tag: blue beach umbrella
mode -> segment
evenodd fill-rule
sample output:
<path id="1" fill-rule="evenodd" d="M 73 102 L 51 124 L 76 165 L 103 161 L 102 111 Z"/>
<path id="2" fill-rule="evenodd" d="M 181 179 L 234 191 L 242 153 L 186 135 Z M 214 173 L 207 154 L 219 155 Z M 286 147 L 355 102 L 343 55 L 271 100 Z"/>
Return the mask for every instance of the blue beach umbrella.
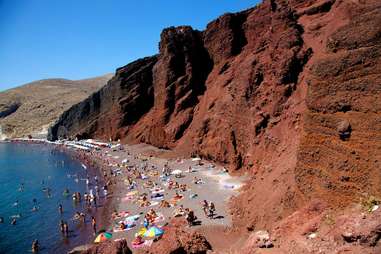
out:
<path id="1" fill-rule="evenodd" d="M 156 237 L 160 236 L 164 234 L 164 230 L 155 226 L 153 226 L 149 228 L 144 234 L 145 237 Z"/>

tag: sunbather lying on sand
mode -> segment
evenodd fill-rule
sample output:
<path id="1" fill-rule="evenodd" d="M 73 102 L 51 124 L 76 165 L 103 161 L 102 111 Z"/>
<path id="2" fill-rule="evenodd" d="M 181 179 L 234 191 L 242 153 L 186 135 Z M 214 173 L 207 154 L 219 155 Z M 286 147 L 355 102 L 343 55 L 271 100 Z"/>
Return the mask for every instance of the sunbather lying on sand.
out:
<path id="1" fill-rule="evenodd" d="M 161 200 L 159 207 L 160 208 L 167 208 L 171 207 L 168 201 L 164 200 Z"/>
<path id="2" fill-rule="evenodd" d="M 140 207 L 145 207 L 150 205 L 151 203 L 148 201 L 147 196 L 144 195 L 141 199 L 138 200 L 138 201 L 140 205 Z"/>
<path id="3" fill-rule="evenodd" d="M 129 212 L 125 211 L 117 212 L 115 209 L 114 212 L 112 214 L 112 219 L 115 219 L 113 220 L 128 216 L 129 214 Z"/>
<path id="4" fill-rule="evenodd" d="M 144 241 L 140 235 L 136 235 L 135 239 L 131 242 L 132 246 L 136 246 L 140 245 L 144 243 Z"/>
<path id="5" fill-rule="evenodd" d="M 154 187 L 154 183 L 150 180 L 142 185 L 146 188 L 153 188 Z"/>
<path id="6" fill-rule="evenodd" d="M 176 192 L 173 198 L 173 200 L 178 200 L 183 198 L 182 194 L 181 196 L 178 192 Z"/>
<path id="7" fill-rule="evenodd" d="M 180 187 L 180 191 L 184 192 L 187 191 L 187 185 L 185 184 L 180 184 L 179 189 Z"/>
<path id="8" fill-rule="evenodd" d="M 125 222 L 121 222 L 119 226 L 120 230 L 124 230 L 128 227 L 123 223 Z"/>
<path id="9" fill-rule="evenodd" d="M 147 212 L 146 217 L 147 219 L 150 223 L 154 223 L 156 218 L 158 217 L 157 213 L 153 210 L 155 209 L 151 209 Z"/>
<path id="10" fill-rule="evenodd" d="M 173 211 L 173 216 L 175 217 L 179 217 L 184 215 L 185 213 L 185 211 L 183 205 L 181 205 Z"/>

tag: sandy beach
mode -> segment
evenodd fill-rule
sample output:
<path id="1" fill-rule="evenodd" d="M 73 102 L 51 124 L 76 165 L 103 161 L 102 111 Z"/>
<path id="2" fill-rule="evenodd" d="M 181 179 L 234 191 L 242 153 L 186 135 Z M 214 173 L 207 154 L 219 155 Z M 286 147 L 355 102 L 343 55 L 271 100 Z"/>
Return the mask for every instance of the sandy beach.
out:
<path id="1" fill-rule="evenodd" d="M 133 145 L 124 145 L 114 144 L 114 148 L 104 147 L 85 151 L 71 146 L 61 144 L 56 147 L 65 151 L 74 158 L 81 161 L 88 171 L 91 180 L 96 174 L 100 180 L 97 186 L 107 185 L 108 189 L 107 197 L 102 192 L 98 208 L 91 213 L 97 218 L 97 230 L 111 232 L 113 241 L 117 241 L 121 239 L 126 239 L 131 249 L 136 250 L 131 243 L 144 226 L 144 217 L 152 208 L 156 214 L 155 221 L 150 222 L 147 228 L 154 226 L 160 228 L 167 226 L 172 218 L 177 217 L 185 219 L 185 215 L 174 216 L 181 206 L 185 211 L 186 207 L 192 210 L 197 218 L 191 228 L 204 232 L 216 230 L 220 231 L 229 227 L 232 223 L 228 205 L 230 197 L 237 194 L 245 179 L 244 177 L 231 177 L 225 168 L 199 158 L 165 158 L 168 151 L 159 149 L 145 144 Z M 201 204 L 204 200 L 215 204 L 215 211 L 212 218 L 206 215 Z M 143 237 L 145 243 L 139 248 L 149 248 L 154 237 Z M 168 201 L 170 207 L 161 207 L 162 201 Z M 129 227 L 124 230 L 120 229 L 121 221 Z M 142 196 L 147 196 L 146 204 L 142 205 Z M 94 182 L 90 181 L 90 188 L 95 187 Z M 164 176 L 163 170 L 165 167 L 168 175 Z M 26 142 L 41 142 L 36 139 Z M 83 249 L 83 245 L 75 249 Z M 20 140 L 15 142 L 24 142 Z"/>
<path id="2" fill-rule="evenodd" d="M 148 145 L 139 145 L 124 145 L 122 149 L 101 148 L 103 149 L 84 154 L 85 158 L 89 156 L 96 161 L 101 161 L 103 165 L 102 170 L 105 170 L 106 180 L 114 185 L 107 207 L 103 213 L 104 220 L 111 222 L 107 225 L 107 231 L 114 233 L 112 240 L 126 239 L 132 249 L 131 242 L 143 227 L 144 217 L 150 209 L 154 210 L 158 219 L 152 224 L 159 227 L 165 226 L 175 215 L 175 210 L 181 206 L 193 210 L 197 219 L 193 228 L 200 229 L 204 227 L 217 226 L 225 228 L 231 226 L 228 204 L 230 197 L 237 194 L 244 180 L 244 177 L 233 177 L 228 174 L 225 168 L 203 160 L 188 158 L 168 159 L 151 155 L 166 152 Z M 213 218 L 207 218 L 200 203 L 204 200 L 214 203 L 216 208 Z M 163 169 L 166 165 L 170 172 L 177 171 L 181 172 L 181 178 L 171 174 L 167 177 L 163 177 Z M 170 188 L 167 184 L 171 181 L 187 187 L 184 191 L 179 188 Z M 139 200 L 143 195 L 147 196 L 148 206 L 142 206 Z M 170 202 L 170 207 L 159 207 L 163 200 Z M 120 231 L 120 221 L 128 225 L 128 229 Z M 183 198 L 174 202 L 176 193 Z M 134 181 L 134 187 L 130 186 L 128 179 Z M 133 176 L 138 171 L 143 177 Z M 112 216 L 113 211 L 117 213 L 118 217 Z M 147 186 L 150 182 L 155 186 Z M 109 172 L 113 172 L 111 178 Z M 195 179 L 199 180 L 197 185 Z M 152 197 L 158 193 L 157 197 Z"/>

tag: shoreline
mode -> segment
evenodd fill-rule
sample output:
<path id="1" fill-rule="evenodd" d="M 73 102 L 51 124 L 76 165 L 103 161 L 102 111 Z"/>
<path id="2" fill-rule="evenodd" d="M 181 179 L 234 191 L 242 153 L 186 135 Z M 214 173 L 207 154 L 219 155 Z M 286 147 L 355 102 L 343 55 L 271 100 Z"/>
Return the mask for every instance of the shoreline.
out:
<path id="1" fill-rule="evenodd" d="M 76 160 L 82 164 L 86 166 L 86 169 L 91 177 L 97 176 L 100 180 L 100 183 L 104 184 L 109 181 L 114 184 L 108 185 L 108 197 L 103 201 L 99 204 L 95 212 L 95 216 L 97 223 L 97 231 L 106 230 L 110 227 L 112 223 L 109 216 L 112 212 L 116 204 L 115 201 L 116 201 L 113 195 L 116 189 L 118 188 L 115 183 L 111 181 L 112 179 L 108 176 L 105 177 L 103 174 L 103 170 L 109 171 L 110 168 L 99 156 L 95 155 L 91 152 L 81 151 L 68 146 L 64 144 L 55 142 L 51 142 L 47 140 L 41 139 L 11 139 L 7 140 L 0 140 L 0 143 L 31 144 L 38 144 L 51 146 L 56 149 L 66 154 L 74 160 Z M 86 240 L 83 245 L 76 246 L 67 252 L 70 253 L 75 249 L 91 245 L 95 236 L 89 232 L 84 236 L 79 237 Z"/>
<path id="2" fill-rule="evenodd" d="M 140 168 L 142 164 L 148 163 L 158 170 L 165 164 L 169 164 L 174 169 L 181 169 L 187 176 L 183 179 L 178 179 L 178 181 L 191 185 L 192 179 L 195 176 L 201 177 L 206 182 L 204 191 L 200 186 L 195 185 L 190 188 L 200 196 L 195 200 L 185 198 L 183 203 L 185 207 L 190 207 L 195 210 L 196 214 L 202 221 L 202 225 L 195 227 L 195 231 L 211 232 L 218 231 L 225 232 L 233 227 L 229 212 L 230 206 L 229 201 L 231 197 L 237 194 L 240 188 L 244 183 L 244 180 L 230 175 L 226 172 L 223 166 L 206 161 L 200 164 L 190 158 L 167 158 L 164 156 L 154 156 L 153 154 L 164 152 L 157 148 L 145 144 L 133 145 L 122 145 L 123 149 L 116 148 L 83 149 L 75 146 L 81 142 L 51 142 L 44 140 L 15 139 L 6 142 L 23 143 L 36 143 L 52 145 L 64 152 L 87 167 L 89 171 L 93 171 L 102 181 L 109 183 L 109 190 L 108 197 L 96 212 L 96 217 L 98 226 L 98 230 L 103 229 L 107 231 L 112 230 L 115 226 L 115 221 L 111 216 L 114 211 L 124 211 L 128 210 L 132 213 L 144 213 L 146 209 L 137 208 L 122 201 L 129 190 L 125 186 L 125 177 L 130 173 L 121 159 L 128 160 L 127 165 Z M 217 211 L 222 215 L 222 219 L 216 220 L 208 220 L 203 214 L 199 202 L 205 199 L 217 202 Z M 88 235 L 86 239 L 86 243 L 73 248 L 69 253 L 78 253 L 89 248 L 92 244 L 93 235 Z M 132 249 L 130 245 L 134 232 L 127 234 L 114 233 L 115 241 L 122 238 L 127 239 L 129 247 Z M 114 170 L 113 168 L 118 168 L 123 171 L 122 175 L 112 175 L 108 173 Z M 168 209 L 162 211 L 168 223 L 171 219 L 171 214 Z M 192 173 L 186 172 L 189 166 L 194 167 L 196 171 Z M 138 185 L 143 186 L 145 181 L 139 180 Z M 172 191 L 167 191 L 166 196 L 173 195 Z M 102 172 L 107 172 L 106 177 Z M 213 238 L 214 233 L 209 235 Z M 141 192 L 145 191 L 139 188 Z"/>

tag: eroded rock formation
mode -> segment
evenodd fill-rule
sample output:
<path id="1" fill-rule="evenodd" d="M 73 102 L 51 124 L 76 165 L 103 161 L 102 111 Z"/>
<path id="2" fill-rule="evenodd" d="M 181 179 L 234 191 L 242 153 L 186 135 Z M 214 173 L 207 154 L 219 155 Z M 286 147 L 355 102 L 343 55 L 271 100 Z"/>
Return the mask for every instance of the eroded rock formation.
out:
<path id="1" fill-rule="evenodd" d="M 160 51 L 157 56 L 136 61 L 120 69 L 104 89 L 67 111 L 50 131 L 50 139 L 66 137 L 92 137 L 130 142 L 143 142 L 171 149 L 174 153 L 185 155 L 196 153 L 207 159 L 230 165 L 231 172 L 239 173 L 248 172 L 251 178 L 240 195 L 232 200 L 233 225 L 252 231 L 258 228 L 270 228 L 315 198 L 333 208 L 344 207 L 370 195 L 381 196 L 381 93 L 381 2 L 374 0 L 268 0 L 254 8 L 233 14 L 226 14 L 213 21 L 201 32 L 185 26 L 165 29 L 161 34 Z"/>

